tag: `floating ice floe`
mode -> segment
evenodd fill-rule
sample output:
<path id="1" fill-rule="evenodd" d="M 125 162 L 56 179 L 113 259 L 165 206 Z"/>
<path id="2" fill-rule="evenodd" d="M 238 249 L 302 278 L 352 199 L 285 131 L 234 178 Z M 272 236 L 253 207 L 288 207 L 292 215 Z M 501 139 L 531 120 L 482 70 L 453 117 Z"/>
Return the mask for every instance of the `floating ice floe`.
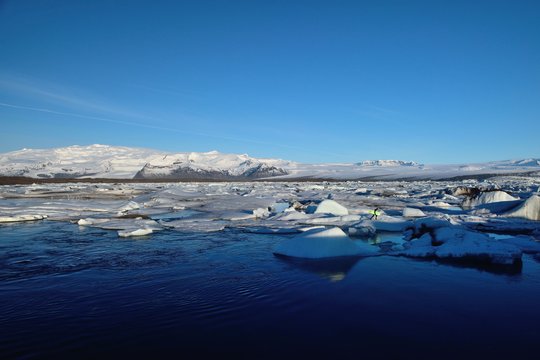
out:
<path id="1" fill-rule="evenodd" d="M 347 208 L 337 202 L 333 200 L 323 200 L 317 207 L 315 211 L 315 213 L 325 213 L 334 215 L 338 216 L 349 215 L 349 212 Z"/>
<path id="2" fill-rule="evenodd" d="M 84 218 L 77 221 L 77 224 L 81 226 L 91 226 L 108 222 L 111 219 L 99 218 Z"/>
<path id="3" fill-rule="evenodd" d="M 357 237 L 368 238 L 372 237 L 376 235 L 376 229 L 373 225 L 371 221 L 367 220 L 365 220 L 354 224 L 349 227 L 348 228 L 348 232 L 349 236 Z"/>
<path id="4" fill-rule="evenodd" d="M 540 220 L 540 196 L 536 195 L 532 195 L 521 205 L 514 209 L 504 214 L 504 216 L 511 217 L 517 217 L 532 220 Z"/>
<path id="5" fill-rule="evenodd" d="M 508 218 L 500 216 L 495 218 L 476 217 L 476 221 L 472 217 L 468 217 L 464 225 L 471 229 L 486 232 L 521 235 L 526 234 L 537 234 L 537 237 L 540 238 L 540 222 L 525 219 L 515 218 Z"/>
<path id="6" fill-rule="evenodd" d="M 377 220 L 372 220 L 372 224 L 378 231 L 401 232 L 405 230 L 411 223 L 411 221 L 406 219 L 383 215 L 384 216 L 379 216 Z"/>
<path id="7" fill-rule="evenodd" d="M 147 235 L 153 233 L 153 229 L 143 228 L 142 229 L 130 230 L 124 230 L 118 231 L 118 235 L 121 237 L 131 237 L 142 236 Z"/>
<path id="8" fill-rule="evenodd" d="M 33 221 L 46 219 L 48 217 L 45 215 L 38 215 L 24 214 L 20 214 L 22 215 L 4 216 L 0 216 L 0 223 L 21 222 Z"/>
<path id="9" fill-rule="evenodd" d="M 421 222 L 415 222 L 414 226 L 409 230 L 413 232 L 410 236 L 417 237 L 402 245 L 404 249 L 396 254 L 413 257 L 422 257 L 455 260 L 466 260 L 489 264 L 506 265 L 516 265 L 521 263 L 522 250 L 516 245 L 494 239 L 485 234 L 471 231 L 459 226 L 455 226 L 448 222 L 441 219 L 428 219 L 427 221 Z"/>
<path id="10" fill-rule="evenodd" d="M 157 231 L 162 230 L 162 226 L 155 221 L 150 219 L 134 218 L 112 218 L 107 219 L 103 218 L 83 218 L 85 219 L 80 219 L 77 223 L 82 226 L 86 226 L 95 227 L 107 230 L 115 230 L 125 232 L 126 234 L 142 229 L 146 230 Z M 134 234 L 129 236 L 135 236 Z"/>
<path id="11" fill-rule="evenodd" d="M 173 221 L 160 221 L 159 224 L 166 228 L 174 229 L 178 231 L 189 232 L 201 232 L 199 233 L 218 232 L 224 230 L 228 223 L 229 222 L 217 220 L 175 220 Z"/>
<path id="12" fill-rule="evenodd" d="M 525 253 L 530 253 L 534 254 L 536 253 L 540 253 L 540 241 L 536 241 L 533 237 L 522 235 L 516 236 L 511 236 L 498 239 L 498 241 L 509 244 L 513 245 L 519 248 Z"/>
<path id="13" fill-rule="evenodd" d="M 406 217 L 410 218 L 417 217 L 424 217 L 426 216 L 424 212 L 423 211 L 419 209 L 406 207 L 406 208 L 403 209 L 403 216 Z"/>
<path id="14" fill-rule="evenodd" d="M 351 240 L 340 228 L 335 227 L 330 229 L 316 229 L 307 231 L 299 235 L 281 242 L 276 248 L 274 253 L 278 255 L 283 255 L 292 257 L 316 259 L 346 256 L 369 256 L 378 253 L 378 248 L 365 243 Z"/>

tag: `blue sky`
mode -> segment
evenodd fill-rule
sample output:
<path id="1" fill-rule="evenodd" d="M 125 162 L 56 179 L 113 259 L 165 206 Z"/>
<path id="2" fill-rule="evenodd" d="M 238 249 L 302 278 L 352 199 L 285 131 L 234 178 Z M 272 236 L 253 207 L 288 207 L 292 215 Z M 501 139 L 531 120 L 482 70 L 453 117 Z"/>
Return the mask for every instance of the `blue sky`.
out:
<path id="1" fill-rule="evenodd" d="M 219 151 L 308 162 L 354 162 L 366 159 L 398 159 L 432 163 L 461 163 L 540 156 L 540 21 L 540 1 L 527 1 L 152 1 L 0 0 L 0 152 L 25 148 L 44 148 L 98 143 L 153 148 L 169 151 Z"/>

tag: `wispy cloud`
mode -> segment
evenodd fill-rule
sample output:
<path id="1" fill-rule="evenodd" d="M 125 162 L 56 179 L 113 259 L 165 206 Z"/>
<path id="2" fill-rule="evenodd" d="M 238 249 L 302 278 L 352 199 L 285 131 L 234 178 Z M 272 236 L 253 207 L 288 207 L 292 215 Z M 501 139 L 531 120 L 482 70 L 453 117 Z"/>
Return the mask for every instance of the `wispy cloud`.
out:
<path id="1" fill-rule="evenodd" d="M 38 79 L 30 79 L 24 76 L 0 73 L 0 89 L 27 99 L 31 102 L 40 104 L 36 106 L 15 104 L 10 102 L 0 102 L 0 106 L 7 108 L 51 114 L 67 118 L 75 118 L 156 130 L 181 134 L 189 136 L 196 136 L 234 142 L 262 145 L 268 148 L 276 147 L 298 151 L 307 151 L 304 147 L 271 141 L 266 141 L 245 137 L 246 138 L 233 137 L 220 134 L 193 131 L 167 126 L 157 125 L 171 123 L 171 121 L 121 107 L 102 100 L 84 90 L 71 88 Z M 166 92 L 176 96 L 188 96 L 199 97 L 196 93 L 188 91 L 178 91 L 155 88 L 141 85 L 135 86 L 149 91 L 160 92 Z M 342 158 L 345 154 L 337 154 L 330 151 L 320 150 L 315 150 L 310 152 Z M 198 119 L 187 119 L 183 117 L 181 121 L 195 123 Z M 178 120 L 179 115 L 175 115 Z"/>
<path id="2" fill-rule="evenodd" d="M 150 129 L 177 133 L 185 135 L 205 137 L 210 138 L 229 141 L 262 145 L 269 147 L 273 146 L 295 150 L 306 150 L 302 147 L 272 142 L 261 141 L 252 139 L 231 137 L 199 132 L 182 130 L 176 128 L 159 126 L 144 123 L 120 120 L 109 118 L 82 114 L 76 113 L 59 111 L 45 108 L 19 105 L 0 102 L 0 106 L 8 108 L 45 113 L 57 115 L 65 117 L 71 117 L 90 120 L 110 123 L 129 126 L 133 126 Z M 318 150 L 311 152 L 328 155 L 337 156 L 343 156 L 343 154 L 339 154 Z"/>
<path id="3" fill-rule="evenodd" d="M 80 109 L 86 111 L 97 113 L 103 113 L 134 118 L 144 118 L 144 115 L 109 103 L 80 89 L 71 88 L 57 84 L 53 84 L 42 80 L 30 79 L 20 76 L 0 74 L 0 88 L 8 92 L 13 93 L 42 102 L 48 103 L 66 108 Z"/>

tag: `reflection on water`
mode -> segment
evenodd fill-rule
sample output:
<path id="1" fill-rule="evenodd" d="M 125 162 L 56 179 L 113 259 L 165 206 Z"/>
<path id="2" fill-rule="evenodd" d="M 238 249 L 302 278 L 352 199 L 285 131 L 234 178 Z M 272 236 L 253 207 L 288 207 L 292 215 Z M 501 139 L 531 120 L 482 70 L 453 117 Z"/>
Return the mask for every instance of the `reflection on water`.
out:
<path id="1" fill-rule="evenodd" d="M 454 358 L 525 357 L 537 349 L 540 318 L 540 263 L 525 254 L 522 273 L 518 276 L 492 273 L 473 268 L 450 266 L 433 261 L 421 261 L 386 256 L 309 261 L 278 258 L 271 251 L 285 236 L 250 234 L 229 230 L 208 234 L 168 231 L 157 232 L 143 240 L 119 239 L 116 232 L 90 228 L 81 231 L 77 225 L 45 221 L 41 223 L 0 226 L 0 358 L 72 358 L 155 357 L 164 354 L 181 357 L 292 358 Z M 400 239 L 401 234 L 383 234 L 373 242 L 380 244 Z"/>
<path id="2" fill-rule="evenodd" d="M 279 260 L 284 262 L 293 267 L 307 271 L 316 274 L 322 278 L 333 282 L 343 281 L 350 270 L 360 259 L 359 257 L 344 257 L 328 259 L 300 259 L 279 255 L 275 255 Z"/>
<path id="3" fill-rule="evenodd" d="M 364 240 L 362 241 L 367 241 L 367 243 L 375 245 L 388 244 L 403 244 L 405 241 L 401 232 L 379 232 L 374 236 Z"/>

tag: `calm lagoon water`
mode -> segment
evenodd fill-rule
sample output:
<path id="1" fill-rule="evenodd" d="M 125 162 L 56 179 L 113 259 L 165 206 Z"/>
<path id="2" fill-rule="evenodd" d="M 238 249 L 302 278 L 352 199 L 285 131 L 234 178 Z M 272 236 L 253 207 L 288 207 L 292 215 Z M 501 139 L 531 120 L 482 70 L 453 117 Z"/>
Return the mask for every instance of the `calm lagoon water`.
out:
<path id="1" fill-rule="evenodd" d="M 115 232 L 50 221 L 0 226 L 0 358 L 107 358 L 167 355 L 189 358 L 233 355 L 237 358 L 406 358 L 538 358 L 540 351 L 540 263 L 526 254 L 521 274 L 494 273 L 480 269 L 386 256 L 325 262 L 293 261 L 273 256 L 272 249 L 284 237 L 243 233 L 233 230 L 208 234 L 162 231 L 140 239 L 119 239 Z"/>

